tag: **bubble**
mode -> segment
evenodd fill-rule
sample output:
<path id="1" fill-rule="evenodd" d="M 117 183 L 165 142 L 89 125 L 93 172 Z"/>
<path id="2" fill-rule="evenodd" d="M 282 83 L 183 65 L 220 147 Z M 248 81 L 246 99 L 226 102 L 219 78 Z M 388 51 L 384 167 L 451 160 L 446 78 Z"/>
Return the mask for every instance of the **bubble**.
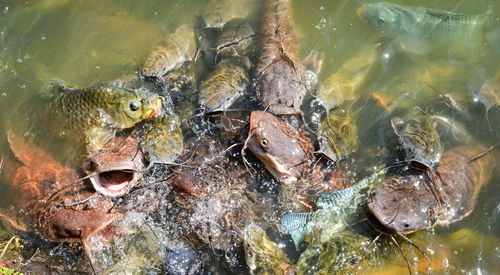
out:
<path id="1" fill-rule="evenodd" d="M 46 37 L 42 35 L 40 39 L 42 40 L 46 40 Z"/>

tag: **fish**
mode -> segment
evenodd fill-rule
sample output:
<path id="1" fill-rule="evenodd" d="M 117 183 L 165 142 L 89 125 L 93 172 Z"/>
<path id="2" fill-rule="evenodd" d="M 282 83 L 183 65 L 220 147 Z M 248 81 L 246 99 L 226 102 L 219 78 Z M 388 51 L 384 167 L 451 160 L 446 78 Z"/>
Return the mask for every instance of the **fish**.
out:
<path id="1" fill-rule="evenodd" d="M 90 152 L 85 156 L 82 162 L 82 167 L 88 176 L 95 190 L 105 196 L 114 197 L 120 197 L 126 195 L 131 189 L 137 185 L 145 166 L 144 156 L 140 147 L 140 140 L 129 135 L 124 136 L 117 136 L 105 143 L 101 149 L 96 151 Z"/>
<path id="2" fill-rule="evenodd" d="M 401 144 L 405 152 L 407 162 L 414 167 L 420 167 L 422 166 L 432 168 L 440 159 L 444 149 L 444 146 L 436 129 L 437 123 L 431 116 L 423 114 L 413 114 L 405 121 L 398 117 L 393 117 L 391 120 L 391 124 L 394 131 L 399 138 Z"/>
<path id="3" fill-rule="evenodd" d="M 341 105 L 346 101 L 350 101 L 354 100 L 358 97 L 355 93 L 364 81 L 366 78 L 376 60 L 377 54 L 376 48 L 368 46 L 361 51 L 360 53 L 344 62 L 335 73 L 331 74 L 328 78 L 321 83 L 319 88 L 317 94 L 326 110 L 328 111 Z"/>
<path id="4" fill-rule="evenodd" d="M 435 167 L 436 178 L 440 183 L 449 198 L 446 204 L 442 204 L 439 200 L 427 186 L 430 180 L 423 171 L 414 170 L 410 169 L 387 178 L 376 188 L 370 194 L 366 203 L 367 212 L 366 217 L 371 225 L 382 234 L 389 235 L 396 244 L 394 237 L 397 235 L 409 242 L 425 256 L 429 262 L 428 271 L 432 272 L 431 259 L 405 235 L 439 225 L 448 225 L 465 218 L 474 210 L 479 192 L 490 180 L 497 163 L 493 146 L 488 149 L 482 146 L 460 146 L 444 152 L 440 162 Z M 411 265 L 401 249 L 408 266 L 411 274 Z"/>
<path id="5" fill-rule="evenodd" d="M 331 237 L 345 229 L 347 226 L 359 216 L 361 208 L 360 206 L 364 201 L 367 196 L 368 190 L 375 187 L 383 180 L 387 170 L 384 167 L 379 169 L 371 175 L 346 188 L 331 192 L 314 195 L 311 199 L 318 209 L 316 212 L 304 212 L 300 213 L 296 212 L 287 213 L 281 217 L 281 225 L 286 232 L 291 235 L 292 238 L 297 248 L 303 240 L 314 231 L 318 231 L 319 241 L 324 242 L 328 241 Z"/>
<path id="6" fill-rule="evenodd" d="M 252 27 L 246 18 L 236 17 L 226 22 L 222 28 L 221 33 L 216 42 L 217 50 L 217 56 L 223 59 L 226 58 L 242 56 L 252 57 L 255 53 L 256 49 L 255 41 L 254 37 L 255 33 Z"/>
<path id="7" fill-rule="evenodd" d="M 220 112 L 227 110 L 238 98 L 242 96 L 250 82 L 249 71 L 252 65 L 250 57 L 255 49 L 255 45 L 253 36 L 254 32 L 248 21 L 244 18 L 234 18 L 225 23 L 217 40 L 215 43 L 217 56 L 216 60 L 221 60 L 216 62 L 215 68 L 200 85 L 199 92 L 199 102 L 203 109 L 205 114 Z"/>
<path id="8" fill-rule="evenodd" d="M 470 214 L 474 209 L 479 192 L 488 182 L 496 165 L 495 158 L 493 152 L 487 153 L 487 148 L 480 146 L 459 146 L 445 152 L 435 169 L 437 177 L 450 199 L 447 205 L 440 205 L 429 189 L 424 186 L 429 179 L 420 173 L 410 171 L 401 175 L 397 175 L 384 181 L 371 193 L 367 202 L 367 209 L 383 226 L 391 231 L 406 234 L 438 225 L 446 225 L 462 219 Z"/>
<path id="9" fill-rule="evenodd" d="M 134 134 L 141 142 L 140 148 L 145 154 L 145 156 L 150 164 L 154 163 L 163 164 L 172 164 L 182 152 L 184 148 L 183 137 L 180 120 L 174 113 L 173 113 L 155 117 L 146 122 L 141 128 L 137 130 Z"/>
<path id="10" fill-rule="evenodd" d="M 142 73 L 143 77 L 157 79 L 164 82 L 163 76 L 172 71 L 181 67 L 184 63 L 193 59 L 195 54 L 195 46 L 194 33 L 191 26 L 188 24 L 184 24 L 177 28 L 174 33 L 170 34 L 162 41 L 161 45 L 154 49 L 152 53 L 148 57 L 142 67 Z"/>
<path id="11" fill-rule="evenodd" d="M 202 82 L 200 86 L 199 103 L 205 109 L 204 113 L 206 114 L 224 111 L 228 109 L 245 91 L 250 81 L 249 82 L 248 70 L 245 65 L 232 59 L 224 59 L 216 65 L 215 69 L 206 80 Z"/>
<path id="12" fill-rule="evenodd" d="M 284 122 L 269 112 L 261 111 L 255 111 L 251 113 L 250 119 L 249 134 L 245 142 L 245 146 L 249 148 L 256 157 L 263 162 L 267 170 L 279 181 L 287 185 L 296 183 L 305 173 L 313 160 L 312 153 L 315 151 L 311 140 L 292 126 Z"/>
<path id="13" fill-rule="evenodd" d="M 162 98 L 157 95 L 144 90 L 134 90 L 123 88 L 103 85 L 94 87 L 80 89 L 67 87 L 55 81 L 49 88 L 50 90 L 47 96 L 50 103 L 46 111 L 45 120 L 45 124 L 60 136 L 68 136 L 79 139 L 83 136 L 90 151 L 97 150 L 101 148 L 104 143 L 112 137 L 115 131 L 130 128 L 142 121 L 148 119 L 161 112 Z"/>
<path id="14" fill-rule="evenodd" d="M 322 153 L 328 158 L 337 161 L 343 160 L 358 149 L 358 131 L 356 123 L 357 116 L 354 114 L 353 107 L 354 102 L 347 102 L 334 110 L 330 110 L 327 116 L 321 125 L 320 132 L 321 139 L 326 141 L 322 149 Z"/>
<path id="15" fill-rule="evenodd" d="M 293 32 L 293 23 L 291 17 L 291 10 L 289 1 L 285 0 L 268 0 L 265 4 L 263 17 L 260 31 L 261 35 L 260 44 L 260 51 L 255 70 L 258 91 L 262 101 L 268 108 L 271 113 L 278 115 L 298 115 L 302 114 L 300 108 L 305 95 L 307 91 L 306 84 L 306 77 L 304 74 L 304 69 L 298 58 L 297 38 Z"/>
<path id="16" fill-rule="evenodd" d="M 470 15 L 438 10 L 434 10 L 423 7 L 416 7 L 406 6 L 385 2 L 363 4 L 357 11 L 358 16 L 371 27 L 375 29 L 383 35 L 389 37 L 398 41 L 402 50 L 410 53 L 419 55 L 434 54 L 451 54 L 456 57 L 470 57 L 479 52 L 482 48 L 486 38 L 484 32 L 489 21 L 489 17 L 485 15 Z M 490 47 L 496 47 L 493 43 Z"/>
<path id="17" fill-rule="evenodd" d="M 93 269 L 92 260 L 89 251 L 90 238 L 107 227 L 122 214 L 113 210 L 114 204 L 110 197 L 101 196 L 92 189 L 87 182 L 81 179 L 75 169 L 62 165 L 39 147 L 27 143 L 22 135 L 17 135 L 8 129 L 8 142 L 14 158 L 9 160 L 16 168 L 9 180 L 15 193 L 19 199 L 18 201 L 27 212 L 32 220 L 32 224 L 36 224 L 36 230 L 44 237 L 54 241 L 81 242 L 85 253 Z"/>

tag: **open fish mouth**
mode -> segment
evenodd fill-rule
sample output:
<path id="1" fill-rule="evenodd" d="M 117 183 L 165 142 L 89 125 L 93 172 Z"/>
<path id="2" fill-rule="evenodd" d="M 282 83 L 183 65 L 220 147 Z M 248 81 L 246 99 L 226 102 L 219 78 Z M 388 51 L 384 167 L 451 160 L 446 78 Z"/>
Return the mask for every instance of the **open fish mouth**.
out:
<path id="1" fill-rule="evenodd" d="M 136 171 L 132 167 L 128 166 L 126 167 L 122 166 L 120 167 L 108 167 L 108 169 L 95 172 L 90 178 L 90 180 L 95 190 L 102 194 L 106 196 L 117 197 L 125 195 L 137 182 L 138 176 Z"/>

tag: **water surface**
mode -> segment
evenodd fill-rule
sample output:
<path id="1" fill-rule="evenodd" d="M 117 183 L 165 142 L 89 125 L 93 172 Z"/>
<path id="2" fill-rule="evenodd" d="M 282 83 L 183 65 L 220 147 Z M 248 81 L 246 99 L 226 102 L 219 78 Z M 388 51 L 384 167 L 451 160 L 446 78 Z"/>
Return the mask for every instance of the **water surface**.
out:
<path id="1" fill-rule="evenodd" d="M 125 75 L 136 74 L 150 52 L 159 44 L 161 40 L 180 25 L 193 21 L 204 5 L 198 0 L 173 1 L 157 0 L 148 1 L 126 0 L 60 0 L 14 1 L 2 0 L 0 4 L 0 119 L 0 157 L 9 157 L 5 136 L 5 125 L 20 123 L 29 118 L 14 107 L 41 91 L 48 80 L 59 79 L 76 86 L 85 87 L 116 79 Z M 364 1 L 334 0 L 314 0 L 310 1 L 293 1 L 293 16 L 300 43 L 300 57 L 304 58 L 312 50 L 323 52 L 325 57 L 319 77 L 320 82 L 336 71 L 346 60 L 360 53 L 365 46 L 379 44 L 388 49 L 381 55 L 387 54 L 389 60 L 370 73 L 369 79 L 362 85 L 362 93 L 369 103 L 363 112 L 369 115 L 376 108 L 370 96 L 380 90 L 388 90 L 387 83 L 412 68 L 424 70 L 428 60 L 436 57 L 410 55 L 393 50 L 393 41 L 388 41 L 358 18 L 355 12 Z M 500 207 L 498 194 L 500 189 L 498 172 L 492 180 L 481 192 L 476 209 L 470 216 L 451 225 L 417 233 L 409 236 L 432 257 L 436 274 L 451 273 L 492 274 L 499 271 L 500 255 Z M 486 107 L 480 103 L 473 104 L 467 119 L 460 115 L 456 117 L 480 143 L 488 146 L 497 143 L 500 139 L 500 110 L 494 106 L 489 111 L 490 130 L 485 118 Z M 498 21 L 500 1 L 479 0 L 443 1 L 432 0 L 412 1 L 392 1 L 404 5 L 419 5 L 436 9 L 472 14 L 488 14 Z M 500 67 L 498 56 L 491 52 L 485 51 L 467 60 L 460 60 L 475 77 L 470 79 L 459 79 L 464 86 L 477 88 L 493 76 Z M 384 147 L 384 140 L 393 134 L 390 125 L 379 125 L 376 119 L 359 119 L 358 126 L 362 148 L 371 148 L 375 151 L 392 150 Z M 406 265 L 395 247 L 386 242 L 386 262 L 374 269 L 373 273 L 387 273 L 406 272 Z M 0 179 L 0 206 L 11 211 L 17 211 L 8 191 L 9 182 Z M 425 270 L 426 260 L 407 244 L 402 245 L 410 260 L 417 259 L 420 272 Z M 447 115 L 457 113 L 439 106 L 431 112 Z M 434 95 L 421 95 L 431 101 L 436 101 L 443 92 L 438 89 Z M 365 169 L 360 165 L 351 165 L 354 174 L 362 174 Z M 380 162 L 379 158 L 367 161 Z M 454 58 L 443 56 L 445 60 Z M 26 128 L 26 136 L 31 133 Z"/>

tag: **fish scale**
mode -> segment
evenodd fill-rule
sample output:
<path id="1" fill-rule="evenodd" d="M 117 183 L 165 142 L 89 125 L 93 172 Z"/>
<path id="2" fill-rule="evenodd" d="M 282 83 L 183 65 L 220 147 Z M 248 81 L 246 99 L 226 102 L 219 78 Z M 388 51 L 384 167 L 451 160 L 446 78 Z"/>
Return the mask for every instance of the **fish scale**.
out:
<path id="1" fill-rule="evenodd" d="M 387 170 L 384 168 L 379 170 L 355 184 L 349 187 L 329 193 L 319 194 L 312 197 L 313 201 L 319 209 L 315 212 L 289 213 L 282 216 L 281 220 L 282 226 L 290 235 L 296 246 L 298 246 L 302 240 L 316 228 L 320 228 L 325 232 L 324 234 L 329 236 L 334 233 L 341 231 L 348 224 L 347 220 L 356 213 L 359 208 L 359 203 L 365 199 L 367 192 L 362 192 L 369 188 L 373 188 L 381 182 Z M 329 228 L 323 228 L 326 224 Z"/>
<path id="2" fill-rule="evenodd" d="M 495 43 L 491 44 L 488 37 L 490 24 L 490 20 L 488 15 L 469 15 L 445 11 L 434 10 L 422 7 L 403 6 L 385 2 L 371 3 L 362 5 L 358 10 L 358 14 L 367 24 L 376 29 L 383 35 L 399 41 L 402 49 L 411 53 L 423 55 L 432 53 L 445 54 L 451 54 L 458 57 L 471 57 L 483 48 L 487 39 L 491 47 L 497 44 Z"/>

